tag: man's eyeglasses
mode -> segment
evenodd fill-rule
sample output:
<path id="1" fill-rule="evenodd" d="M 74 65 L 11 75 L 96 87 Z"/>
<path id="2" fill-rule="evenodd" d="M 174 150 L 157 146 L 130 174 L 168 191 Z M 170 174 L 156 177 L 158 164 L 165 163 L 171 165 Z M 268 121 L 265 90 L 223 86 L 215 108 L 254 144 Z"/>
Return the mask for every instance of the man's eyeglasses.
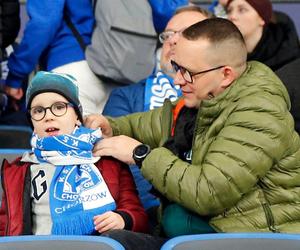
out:
<path id="1" fill-rule="evenodd" d="M 159 34 L 159 40 L 161 44 L 162 42 L 162 44 L 167 40 L 169 39 L 174 35 L 179 32 L 182 32 L 180 31 L 176 31 L 169 30 L 165 31 Z"/>
<path id="2" fill-rule="evenodd" d="M 201 71 L 196 73 L 193 73 L 189 71 L 185 68 L 177 64 L 175 61 L 171 60 L 171 64 L 174 71 L 176 72 L 180 71 L 181 74 L 185 81 L 189 83 L 193 83 L 193 76 L 206 73 L 212 71 L 219 69 L 225 66 L 225 65 L 220 66 L 216 67 L 206 70 Z"/>
<path id="3" fill-rule="evenodd" d="M 66 114 L 68 106 L 74 107 L 72 106 L 74 105 L 70 103 L 60 102 L 56 102 L 51 105 L 52 106 L 47 107 L 37 106 L 33 107 L 30 109 L 29 110 L 31 118 L 36 121 L 40 121 L 44 118 L 46 114 L 46 110 L 49 109 L 54 116 L 60 117 Z"/>

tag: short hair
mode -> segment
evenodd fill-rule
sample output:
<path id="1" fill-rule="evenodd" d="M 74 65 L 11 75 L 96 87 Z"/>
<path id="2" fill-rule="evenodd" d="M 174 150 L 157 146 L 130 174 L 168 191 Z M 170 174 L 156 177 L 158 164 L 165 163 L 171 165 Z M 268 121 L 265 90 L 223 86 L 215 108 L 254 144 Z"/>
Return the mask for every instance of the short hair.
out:
<path id="1" fill-rule="evenodd" d="M 226 19 L 222 18 L 214 18 L 212 19 L 207 19 L 192 25 L 183 31 L 183 37 L 189 40 L 197 40 L 201 38 L 209 40 L 212 44 L 224 41 L 224 40 L 233 39 L 238 41 L 243 44 L 245 44 L 244 38 L 238 28 L 230 21 Z"/>
<path id="2" fill-rule="evenodd" d="M 186 6 L 185 6 L 177 8 L 173 16 L 174 16 L 181 13 L 190 11 L 197 12 L 198 12 L 208 18 L 213 18 L 216 16 L 213 13 L 205 9 L 200 7 L 201 6 L 192 5 L 188 5 Z"/>
<path id="3" fill-rule="evenodd" d="M 182 34 L 183 37 L 188 40 L 195 41 L 201 39 L 207 40 L 212 47 L 217 50 L 212 56 L 212 60 L 217 60 L 224 59 L 226 63 L 230 64 L 230 62 L 235 63 L 242 63 L 246 62 L 247 58 L 247 52 L 245 42 L 243 37 L 241 33 L 237 27 L 230 21 L 226 19 L 222 18 L 212 18 L 210 19 L 206 19 L 192 25 L 183 31 Z"/>

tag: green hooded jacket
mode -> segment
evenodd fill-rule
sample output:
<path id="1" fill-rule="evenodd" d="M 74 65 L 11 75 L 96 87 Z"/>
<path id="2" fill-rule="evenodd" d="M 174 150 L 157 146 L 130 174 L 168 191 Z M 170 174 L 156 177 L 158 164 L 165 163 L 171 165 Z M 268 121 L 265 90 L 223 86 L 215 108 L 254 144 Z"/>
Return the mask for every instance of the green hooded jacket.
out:
<path id="1" fill-rule="evenodd" d="M 183 206 L 202 216 L 209 216 L 211 225 L 217 232 L 264 232 L 268 231 L 277 232 L 300 232 L 300 142 L 298 134 L 294 131 L 294 120 L 289 112 L 290 103 L 287 91 L 277 76 L 266 66 L 257 62 L 249 62 L 246 71 L 222 93 L 213 99 L 202 101 L 197 115 L 192 148 L 192 163 L 184 162 L 166 148 L 162 146 L 170 135 L 173 121 L 172 112 L 176 104 L 166 101 L 163 107 L 144 113 L 137 113 L 115 119 L 110 119 L 114 135 L 127 135 L 151 146 L 152 150 L 143 162 L 141 170 L 145 178 L 149 180 L 157 190 L 170 200 Z"/>

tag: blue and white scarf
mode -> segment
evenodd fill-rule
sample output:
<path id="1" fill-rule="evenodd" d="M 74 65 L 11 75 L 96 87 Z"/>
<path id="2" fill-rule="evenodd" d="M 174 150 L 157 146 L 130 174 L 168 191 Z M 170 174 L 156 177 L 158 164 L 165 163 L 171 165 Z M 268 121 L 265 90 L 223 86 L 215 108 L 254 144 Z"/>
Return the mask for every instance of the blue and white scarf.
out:
<path id="1" fill-rule="evenodd" d="M 172 78 L 165 74 L 159 71 L 156 74 L 151 76 L 147 78 L 146 83 L 145 89 L 144 106 L 144 111 L 152 110 L 152 109 L 160 107 L 163 105 L 165 99 L 168 98 L 172 101 L 174 101 L 178 99 L 182 94 L 179 86 L 178 85 L 174 85 L 173 80 Z"/>
<path id="2" fill-rule="evenodd" d="M 51 182 L 49 196 L 51 217 L 53 223 L 51 233 L 54 234 L 66 235 L 70 234 L 75 235 L 83 235 L 92 234 L 94 231 L 93 217 L 116 208 L 115 202 L 102 176 L 97 167 L 93 163 L 100 159 L 92 156 L 92 150 L 94 145 L 102 136 L 100 129 L 92 130 L 84 127 L 80 127 L 75 129 L 73 133 L 69 135 L 63 135 L 40 138 L 35 134 L 32 135 L 31 144 L 35 155 L 40 163 L 47 162 L 56 166 L 53 178 Z"/>

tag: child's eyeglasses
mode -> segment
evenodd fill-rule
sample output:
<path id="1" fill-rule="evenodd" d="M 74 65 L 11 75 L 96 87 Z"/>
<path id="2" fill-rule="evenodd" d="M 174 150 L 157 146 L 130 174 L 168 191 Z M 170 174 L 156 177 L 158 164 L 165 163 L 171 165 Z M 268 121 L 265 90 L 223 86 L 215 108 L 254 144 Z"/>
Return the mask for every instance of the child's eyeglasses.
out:
<path id="1" fill-rule="evenodd" d="M 30 109 L 29 110 L 31 118 L 36 121 L 40 121 L 44 118 L 46 114 L 46 110 L 49 109 L 54 116 L 60 117 L 66 114 L 68 106 L 74 107 L 72 106 L 74 105 L 70 103 L 60 102 L 56 102 L 51 105 L 52 106 L 47 107 L 37 106 L 33 107 Z"/>

